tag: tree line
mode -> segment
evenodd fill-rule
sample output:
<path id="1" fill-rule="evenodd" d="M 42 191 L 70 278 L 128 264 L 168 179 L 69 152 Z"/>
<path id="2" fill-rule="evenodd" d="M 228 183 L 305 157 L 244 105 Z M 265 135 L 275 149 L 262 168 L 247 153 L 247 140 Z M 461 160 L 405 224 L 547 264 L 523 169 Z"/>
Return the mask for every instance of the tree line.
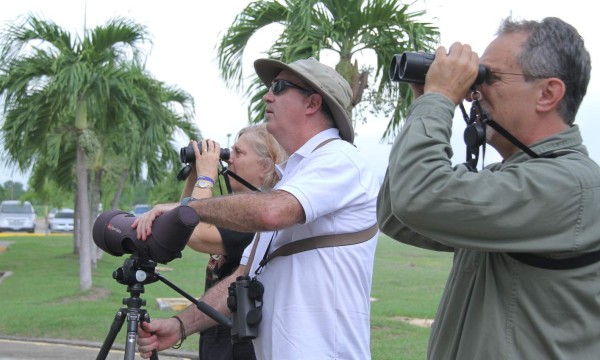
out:
<path id="1" fill-rule="evenodd" d="M 145 179 L 137 180 L 135 184 L 129 182 L 124 186 L 124 190 L 120 196 L 119 203 L 115 208 L 127 211 L 132 209 L 135 204 L 150 204 L 161 203 L 171 201 L 179 196 L 178 188 L 181 185 L 171 177 L 167 177 L 157 184 L 155 184 Z M 24 184 L 18 181 L 7 181 L 3 184 L 0 184 L 0 201 L 7 200 L 14 200 L 29 201 L 35 206 L 45 206 L 48 208 L 71 208 L 74 203 L 74 192 L 65 190 L 55 186 L 47 192 L 48 196 L 44 197 L 32 188 L 26 189 Z M 101 209 L 111 209 L 111 203 L 110 198 L 102 199 L 99 205 Z M 106 185 L 107 193 L 111 193 L 110 185 Z M 39 212 L 38 215 L 44 215 Z"/>
<path id="2" fill-rule="evenodd" d="M 194 100 L 186 91 L 157 80 L 146 70 L 144 49 L 150 38 L 149 29 L 126 18 L 117 17 L 93 29 L 85 29 L 82 35 L 72 34 L 51 21 L 28 15 L 4 27 L 0 33 L 0 135 L 10 164 L 22 170 L 31 169 L 30 187 L 40 201 L 51 204 L 53 198 L 71 194 L 76 216 L 75 245 L 80 257 L 80 289 L 91 289 L 91 270 L 96 258 L 90 230 L 102 202 L 104 209 L 118 208 L 126 188 L 152 187 L 149 203 L 178 200 L 180 191 L 174 179 L 180 167 L 177 148 L 172 145 L 175 135 L 182 134 L 189 139 L 201 139 L 201 134 L 194 121 Z M 335 69 L 351 83 L 353 98 L 350 113 L 355 112 L 354 120 L 368 121 L 364 109 L 389 115 L 390 120 L 382 139 L 395 136 L 412 100 L 408 86 L 393 84 L 388 77 L 392 55 L 408 51 L 432 52 L 439 36 L 437 28 L 418 19 L 425 11 L 410 12 L 408 5 L 396 0 L 256 0 L 247 5 L 224 33 L 216 48 L 221 77 L 230 88 L 243 91 L 249 103 L 249 122 L 261 122 L 265 114 L 261 98 L 268 89 L 254 76 L 249 88 L 243 85 L 242 63 L 244 50 L 255 33 L 273 25 L 280 35 L 265 51 L 268 57 L 287 62 L 309 57 L 319 58 L 323 52 L 334 52 L 340 57 Z M 359 63 L 368 54 L 374 56 L 375 64 Z"/>

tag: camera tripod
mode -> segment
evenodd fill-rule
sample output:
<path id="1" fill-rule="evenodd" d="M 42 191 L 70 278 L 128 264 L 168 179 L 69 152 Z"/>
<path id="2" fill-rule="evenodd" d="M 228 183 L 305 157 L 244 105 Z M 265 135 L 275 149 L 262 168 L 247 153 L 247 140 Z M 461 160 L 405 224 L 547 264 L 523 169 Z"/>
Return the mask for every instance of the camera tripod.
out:
<path id="1" fill-rule="evenodd" d="M 127 320 L 127 331 L 124 360 L 134 360 L 135 356 L 138 325 L 142 322 L 150 322 L 150 317 L 146 309 L 141 308 L 147 304 L 144 299 L 140 298 L 140 294 L 144 293 L 144 284 L 152 283 L 159 280 L 164 283 L 196 305 L 199 310 L 203 312 L 223 326 L 231 328 L 232 324 L 230 320 L 220 313 L 205 303 L 196 299 L 159 274 L 155 272 L 156 262 L 149 260 L 141 259 L 135 255 L 125 260 L 124 265 L 113 272 L 113 278 L 120 283 L 127 285 L 127 290 L 131 296 L 123 299 L 123 303 L 127 307 L 123 307 L 118 310 L 110 327 L 109 332 L 97 356 L 96 360 L 106 359 L 115 339 L 122 327 L 126 318 Z M 157 360 L 158 356 L 155 349 L 150 359 Z"/>

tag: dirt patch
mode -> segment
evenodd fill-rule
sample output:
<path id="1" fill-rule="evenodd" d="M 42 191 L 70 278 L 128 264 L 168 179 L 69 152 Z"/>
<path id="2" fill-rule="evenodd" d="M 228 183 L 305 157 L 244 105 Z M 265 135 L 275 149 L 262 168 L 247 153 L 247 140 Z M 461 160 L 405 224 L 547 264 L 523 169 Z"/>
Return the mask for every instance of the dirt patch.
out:
<path id="1" fill-rule="evenodd" d="M 64 304 L 75 302 L 84 301 L 97 301 L 105 298 L 110 295 L 110 290 L 103 288 L 93 288 L 84 294 L 65 298 L 59 301 L 59 303 Z"/>
<path id="2" fill-rule="evenodd" d="M 6 252 L 11 244 L 14 242 L 10 241 L 0 241 L 0 254 Z"/>
<path id="3" fill-rule="evenodd" d="M 393 320 L 404 322 L 413 325 L 421 327 L 431 327 L 433 320 L 431 319 L 421 319 L 417 318 L 401 317 L 394 317 Z"/>
<path id="4" fill-rule="evenodd" d="M 0 271 L 0 282 L 1 284 L 4 279 L 5 278 L 13 274 L 12 273 L 11 271 Z"/>

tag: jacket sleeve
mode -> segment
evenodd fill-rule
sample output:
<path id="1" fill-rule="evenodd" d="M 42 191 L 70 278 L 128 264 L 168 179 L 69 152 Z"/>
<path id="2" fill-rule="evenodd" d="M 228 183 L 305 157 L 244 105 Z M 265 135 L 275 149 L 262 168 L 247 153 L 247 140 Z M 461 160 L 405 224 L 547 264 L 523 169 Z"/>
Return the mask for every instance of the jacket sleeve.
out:
<path id="1" fill-rule="evenodd" d="M 377 218 L 380 229 L 383 233 L 398 241 L 415 246 L 427 249 L 441 251 L 452 251 L 453 248 L 442 244 L 426 237 L 412 230 L 396 217 L 392 210 L 392 198 L 389 190 L 390 186 L 387 171 L 378 196 L 377 209 Z"/>
<path id="2" fill-rule="evenodd" d="M 511 158 L 477 173 L 468 171 L 463 165 L 454 167 L 451 162 L 452 152 L 450 145 L 451 127 L 455 106 L 450 100 L 439 94 L 424 94 L 412 104 L 408 118 L 391 151 L 387 174 L 378 198 L 378 219 L 383 232 L 396 238 L 403 237 L 402 241 L 409 242 L 408 230 L 425 237 L 418 242 L 431 246 L 435 242 L 451 248 L 463 248 L 487 251 L 512 252 L 569 252 L 597 246 L 598 236 L 591 231 L 589 220 L 582 222 L 597 206 L 599 191 L 596 181 L 588 184 L 586 180 L 594 177 L 586 173 L 581 162 L 565 156 L 558 159 L 529 159 L 518 162 Z"/>

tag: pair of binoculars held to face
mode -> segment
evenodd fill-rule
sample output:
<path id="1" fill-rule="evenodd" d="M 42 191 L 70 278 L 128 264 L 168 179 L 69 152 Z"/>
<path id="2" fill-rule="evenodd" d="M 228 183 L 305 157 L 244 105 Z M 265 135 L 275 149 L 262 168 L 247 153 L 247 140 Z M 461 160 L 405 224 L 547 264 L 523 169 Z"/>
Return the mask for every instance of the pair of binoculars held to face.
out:
<path id="1" fill-rule="evenodd" d="M 390 79 L 395 82 L 423 84 L 428 70 L 435 58 L 435 54 L 414 52 L 404 52 L 404 53 L 394 55 L 391 62 L 390 71 Z M 483 83 L 487 77 L 489 73 L 488 69 L 483 65 L 480 64 L 478 74 L 475 83 L 477 85 Z"/>

